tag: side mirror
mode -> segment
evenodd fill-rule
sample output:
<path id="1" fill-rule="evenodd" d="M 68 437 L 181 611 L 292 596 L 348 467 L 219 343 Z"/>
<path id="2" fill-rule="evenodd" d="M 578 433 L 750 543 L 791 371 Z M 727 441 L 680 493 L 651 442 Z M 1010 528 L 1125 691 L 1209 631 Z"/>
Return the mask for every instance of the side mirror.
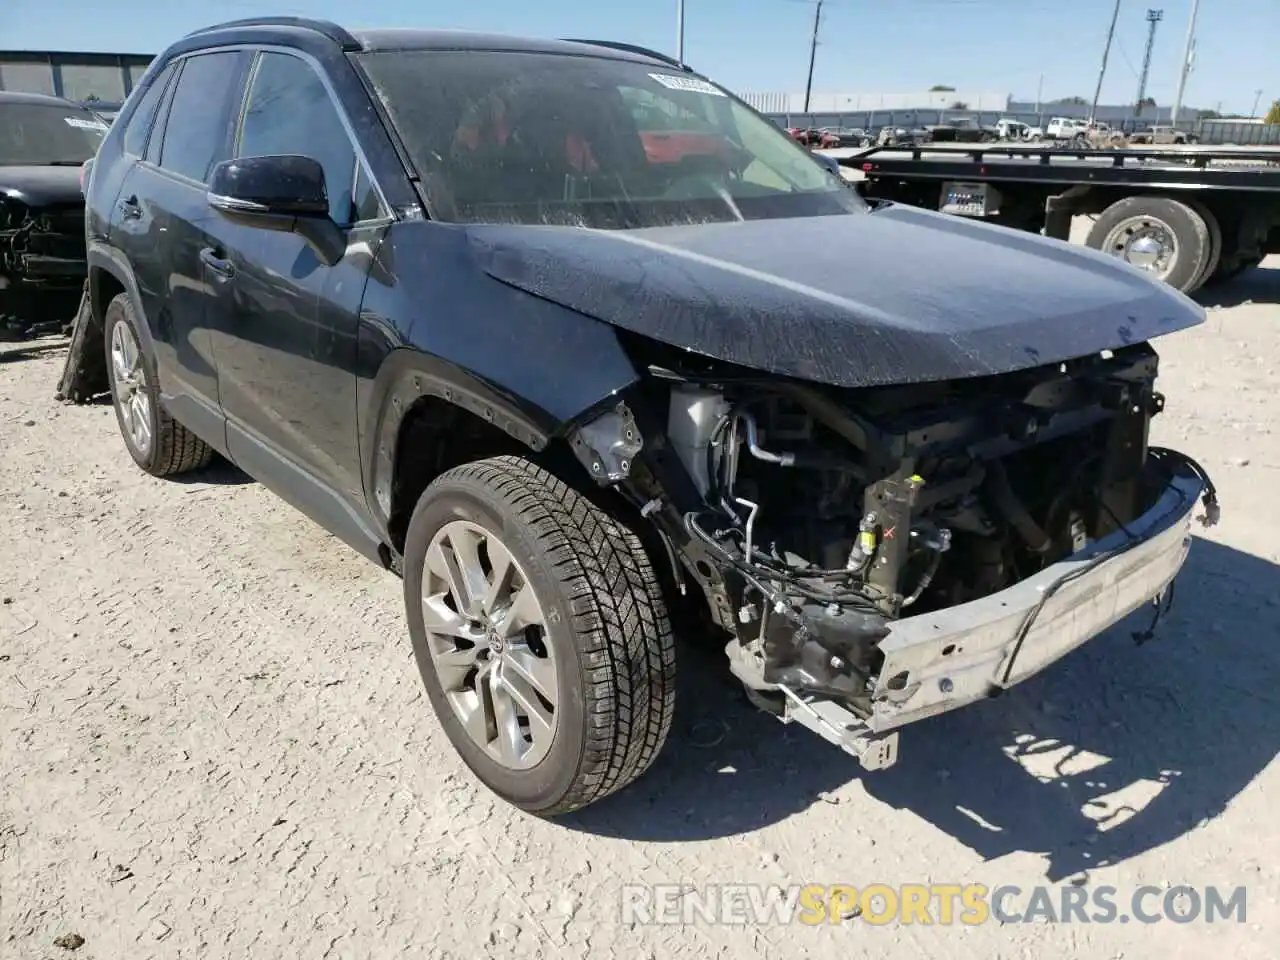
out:
<path id="1" fill-rule="evenodd" d="M 216 165 L 212 172 L 208 189 L 208 202 L 217 211 L 231 215 L 250 216 L 256 215 L 302 217 L 328 216 L 329 206 L 323 169 L 317 161 L 305 156 L 258 156 L 225 161 Z"/>
<path id="2" fill-rule="evenodd" d="M 839 178 L 843 179 L 840 171 L 840 165 L 836 158 L 830 156 L 825 154 L 813 154 L 814 159 L 821 163 L 824 166 L 834 175 Z"/>
<path id="3" fill-rule="evenodd" d="M 282 232 L 298 233 L 311 246 L 325 265 L 333 265 L 342 258 L 346 245 L 344 234 L 331 218 L 323 168 L 316 160 L 305 156 L 280 155 L 247 157 L 222 162 L 213 167 L 207 191 L 207 203 L 222 216 L 247 226 Z"/>

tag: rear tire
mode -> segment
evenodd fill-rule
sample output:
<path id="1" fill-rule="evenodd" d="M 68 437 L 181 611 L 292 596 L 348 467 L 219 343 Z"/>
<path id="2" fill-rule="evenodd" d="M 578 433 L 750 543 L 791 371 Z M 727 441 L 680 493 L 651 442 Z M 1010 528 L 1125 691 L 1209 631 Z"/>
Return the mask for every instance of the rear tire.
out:
<path id="1" fill-rule="evenodd" d="M 1223 234 L 1217 218 L 1210 208 L 1201 201 L 1189 199 L 1184 202 L 1198 213 L 1205 222 L 1209 232 L 1209 250 L 1203 267 L 1193 287 L 1186 292 L 1190 293 L 1204 285 L 1217 271 L 1221 261 L 1223 252 Z"/>
<path id="2" fill-rule="evenodd" d="M 659 580 L 637 536 L 613 516 L 540 467 L 519 457 L 505 456 L 467 464 L 444 473 L 429 486 L 416 507 L 407 532 L 404 554 L 404 596 L 415 657 L 434 712 L 461 758 L 484 784 L 510 804 L 547 818 L 580 809 L 632 783 L 649 768 L 669 734 L 674 708 L 674 643 Z M 508 556 L 515 571 L 499 586 Z M 497 599 L 503 590 L 512 595 L 509 602 Z M 479 569 L 471 578 L 458 570 Z"/>
<path id="3" fill-rule="evenodd" d="M 1146 269 L 1136 258 L 1137 249 L 1133 245 L 1134 241 L 1149 238 L 1164 251 L 1164 261 L 1152 266 L 1148 273 L 1185 293 L 1193 291 L 1198 285 L 1211 252 L 1212 241 L 1209 226 L 1196 210 L 1184 203 L 1160 196 L 1134 196 L 1117 201 L 1103 211 L 1088 234 L 1087 245 Z"/>
<path id="4" fill-rule="evenodd" d="M 120 293 L 108 305 L 104 319 L 105 357 L 112 398 L 118 424 L 127 449 L 138 466 L 151 475 L 159 477 L 170 476 L 202 468 L 208 465 L 214 452 L 206 443 L 169 415 L 160 402 L 155 360 L 143 346 L 147 341 L 143 336 L 141 322 L 127 293 Z"/>

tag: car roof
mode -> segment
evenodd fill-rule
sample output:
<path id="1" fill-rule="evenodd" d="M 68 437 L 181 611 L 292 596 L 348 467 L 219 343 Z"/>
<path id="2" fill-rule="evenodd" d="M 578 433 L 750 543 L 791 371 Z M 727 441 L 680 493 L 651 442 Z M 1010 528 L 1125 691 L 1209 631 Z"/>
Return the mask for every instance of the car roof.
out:
<path id="1" fill-rule="evenodd" d="M 90 112 L 86 107 L 73 101 L 50 95 L 9 91 L 0 91 L 0 103 L 18 103 L 42 105 L 84 110 Z"/>
<path id="2" fill-rule="evenodd" d="M 622 42 L 576 39 L 550 39 L 463 30 L 407 28 L 373 28 L 350 31 L 332 22 L 300 17 L 257 17 L 219 23 L 189 34 L 171 48 L 176 52 L 227 43 L 290 39 L 309 44 L 327 39 L 345 51 L 367 53 L 432 50 L 524 52 L 597 57 L 661 65 L 689 71 L 674 59 L 662 53 Z"/>
<path id="3" fill-rule="evenodd" d="M 366 52 L 429 50 L 501 51 L 581 55 L 586 53 L 618 59 L 663 62 L 660 58 L 617 47 L 604 47 L 588 42 L 536 38 L 524 36 L 457 30 L 402 28 L 356 30 L 352 34 Z"/>

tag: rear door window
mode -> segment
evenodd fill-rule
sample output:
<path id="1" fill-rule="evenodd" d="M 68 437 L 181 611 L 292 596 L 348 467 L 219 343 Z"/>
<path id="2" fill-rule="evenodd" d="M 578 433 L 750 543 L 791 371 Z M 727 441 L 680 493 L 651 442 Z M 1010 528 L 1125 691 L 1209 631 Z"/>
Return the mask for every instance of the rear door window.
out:
<path id="1" fill-rule="evenodd" d="M 232 101 L 238 103 L 243 59 L 239 51 L 193 55 L 186 59 L 169 107 L 159 162 L 161 167 L 196 181 L 206 182 L 213 164 L 227 157 L 231 138 Z"/>
<path id="2" fill-rule="evenodd" d="M 355 219 L 353 195 L 356 155 L 351 139 L 326 86 L 313 68 L 304 60 L 287 54 L 263 53 L 251 80 L 236 153 L 237 157 L 284 155 L 308 156 L 320 163 L 324 171 L 331 216 L 336 223 L 347 226 Z"/>
<path id="3" fill-rule="evenodd" d="M 141 99 L 130 119 L 124 135 L 123 147 L 126 152 L 135 156 L 141 156 L 146 147 L 147 139 L 153 127 L 158 108 L 166 88 L 176 69 L 176 64 L 170 64 L 161 72 L 141 94 Z"/>

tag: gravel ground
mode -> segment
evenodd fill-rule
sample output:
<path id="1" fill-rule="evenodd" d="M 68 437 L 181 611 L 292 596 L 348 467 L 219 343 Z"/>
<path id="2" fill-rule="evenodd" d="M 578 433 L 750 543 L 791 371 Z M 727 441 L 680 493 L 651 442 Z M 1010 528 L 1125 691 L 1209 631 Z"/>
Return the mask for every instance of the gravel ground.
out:
<path id="1" fill-rule="evenodd" d="M 1005 697 L 906 729 L 897 768 L 871 775 L 812 735 L 753 712 L 686 650 L 676 731 L 654 770 L 632 789 L 561 824 L 541 823 L 494 801 L 456 759 L 422 697 L 401 616 L 400 585 L 228 466 L 177 482 L 153 480 L 132 467 L 108 406 L 62 407 L 50 399 L 63 357 L 60 348 L 0 353 L 0 833 L 0 956 L 15 959 L 73 956 L 78 958 L 491 956 L 870 957 L 1275 957 L 1280 833 L 1275 824 L 1280 732 L 1280 434 L 1280 257 L 1221 291 L 1206 326 L 1161 341 L 1168 409 L 1156 422 L 1155 441 L 1183 447 L 1211 471 L 1222 493 L 1223 523 L 1199 536 L 1158 640 L 1138 648 L 1120 627 Z M 1139 884 L 1248 887 L 1247 920 L 1243 923 L 898 925 L 624 925 L 618 911 L 623 883 L 854 883 L 1116 884 L 1123 894 Z"/>

